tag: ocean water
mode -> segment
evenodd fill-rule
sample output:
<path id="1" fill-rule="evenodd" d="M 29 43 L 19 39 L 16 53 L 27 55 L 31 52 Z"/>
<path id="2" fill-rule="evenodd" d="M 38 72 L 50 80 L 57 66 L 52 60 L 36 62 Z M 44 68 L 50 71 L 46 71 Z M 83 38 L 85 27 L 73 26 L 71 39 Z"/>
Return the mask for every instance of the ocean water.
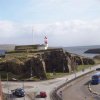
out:
<path id="1" fill-rule="evenodd" d="M 95 54 L 85 53 L 83 53 L 89 49 L 91 49 L 100 48 L 100 45 L 95 45 L 97 46 L 83 46 L 69 47 L 63 47 L 64 50 L 68 52 L 72 53 L 83 56 L 92 58 L 97 55 L 100 55 L 100 54 Z"/>

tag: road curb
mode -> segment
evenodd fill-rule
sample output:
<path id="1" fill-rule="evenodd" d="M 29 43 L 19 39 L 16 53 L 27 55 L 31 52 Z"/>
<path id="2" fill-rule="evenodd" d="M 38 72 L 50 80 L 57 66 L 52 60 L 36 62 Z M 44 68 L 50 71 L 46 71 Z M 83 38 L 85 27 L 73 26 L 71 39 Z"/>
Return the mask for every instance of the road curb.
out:
<path id="1" fill-rule="evenodd" d="M 100 93 L 97 92 L 92 90 L 91 86 L 91 82 L 89 82 L 88 87 L 89 91 L 93 94 L 100 96 Z"/>

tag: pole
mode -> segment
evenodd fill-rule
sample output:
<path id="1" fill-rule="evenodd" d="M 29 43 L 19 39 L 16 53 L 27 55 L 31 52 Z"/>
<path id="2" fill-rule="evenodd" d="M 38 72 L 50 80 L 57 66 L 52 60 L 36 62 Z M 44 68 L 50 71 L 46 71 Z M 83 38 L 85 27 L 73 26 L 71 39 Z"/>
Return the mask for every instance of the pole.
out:
<path id="1" fill-rule="evenodd" d="M 8 72 L 7 75 L 7 82 L 8 94 L 7 98 L 9 98 L 6 100 L 10 100 L 9 97 L 10 93 L 9 95 L 9 89 L 8 78 Z"/>
<path id="2" fill-rule="evenodd" d="M 23 91 L 24 89 L 24 79 L 23 81 Z M 25 96 L 24 95 L 24 100 L 25 100 Z"/>
<path id="3" fill-rule="evenodd" d="M 76 77 L 76 63 L 75 61 L 74 69 L 75 79 Z"/>
<path id="4" fill-rule="evenodd" d="M 32 77 L 32 65 L 31 67 L 31 79 Z"/>
<path id="5" fill-rule="evenodd" d="M 76 70 L 74 70 L 75 77 L 76 79 Z"/>
<path id="6" fill-rule="evenodd" d="M 31 79 L 33 75 L 32 66 L 32 60 L 31 58 L 31 62 L 30 71 L 30 79 Z"/>
<path id="7" fill-rule="evenodd" d="M 3 100 L 2 91 L 1 79 L 1 74 L 0 76 L 0 100 Z"/>

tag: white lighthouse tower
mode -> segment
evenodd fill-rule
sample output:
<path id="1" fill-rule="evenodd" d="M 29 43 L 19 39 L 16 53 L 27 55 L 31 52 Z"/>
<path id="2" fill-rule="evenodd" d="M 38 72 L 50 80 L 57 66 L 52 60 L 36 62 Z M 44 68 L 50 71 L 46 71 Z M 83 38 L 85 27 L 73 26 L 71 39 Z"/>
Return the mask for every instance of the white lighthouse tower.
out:
<path id="1" fill-rule="evenodd" d="M 48 40 L 46 36 L 45 36 L 44 40 L 45 50 L 49 49 L 48 48 Z"/>

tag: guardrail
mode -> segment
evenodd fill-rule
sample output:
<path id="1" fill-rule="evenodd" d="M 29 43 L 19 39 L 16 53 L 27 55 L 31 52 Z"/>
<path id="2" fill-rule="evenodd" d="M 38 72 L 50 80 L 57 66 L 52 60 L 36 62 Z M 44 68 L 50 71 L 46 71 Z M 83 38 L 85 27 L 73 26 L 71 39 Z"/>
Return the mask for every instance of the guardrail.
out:
<path id="1" fill-rule="evenodd" d="M 59 90 L 60 89 L 67 85 L 69 86 L 66 87 L 68 87 L 72 85 L 68 85 L 68 84 L 75 80 L 84 76 L 94 71 L 95 70 L 92 70 L 88 72 L 80 75 L 81 76 L 78 76 L 70 80 L 59 86 L 58 87 L 51 91 L 50 95 L 50 99 L 53 100 L 63 100 L 61 96 L 63 95 L 61 93 L 61 95 L 57 93 Z"/>

